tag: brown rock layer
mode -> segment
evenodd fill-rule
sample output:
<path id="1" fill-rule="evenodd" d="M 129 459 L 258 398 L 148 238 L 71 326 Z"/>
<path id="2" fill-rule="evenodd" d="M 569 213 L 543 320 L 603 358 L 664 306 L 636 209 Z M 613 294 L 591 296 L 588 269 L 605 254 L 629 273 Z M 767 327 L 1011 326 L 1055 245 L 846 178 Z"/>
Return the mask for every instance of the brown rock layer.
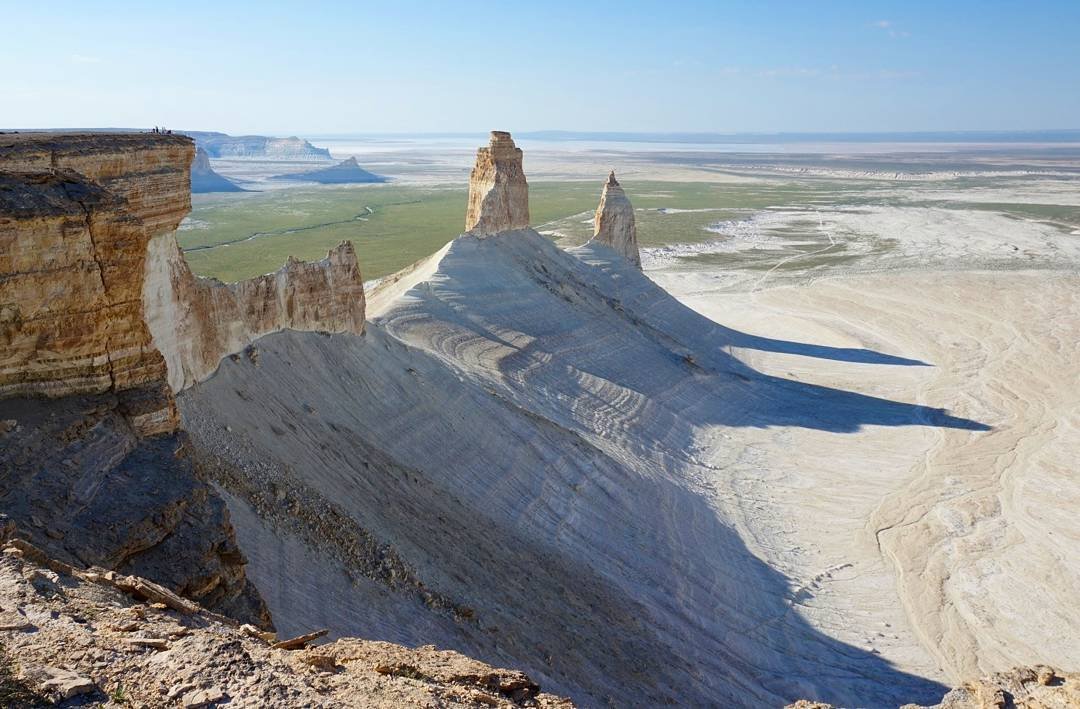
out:
<path id="1" fill-rule="evenodd" d="M 633 207 L 612 171 L 603 188 L 602 196 L 594 217 L 594 234 L 592 241 L 609 247 L 621 254 L 640 270 L 641 266 L 640 254 L 637 241 L 635 220 Z"/>
<path id="2" fill-rule="evenodd" d="M 522 150 L 516 147 L 510 134 L 502 131 L 491 131 L 489 147 L 478 148 L 475 164 L 470 176 L 469 195 L 465 226 L 466 232 L 480 237 L 501 232 L 527 228 L 529 224 L 528 187 L 522 165 Z"/>
<path id="3" fill-rule="evenodd" d="M 173 231 L 190 207 L 188 167 L 194 151 L 190 140 L 179 136 L 148 134 L 96 135 L 0 134 L 0 397 L 31 393 L 58 396 L 75 393 L 120 392 L 141 388 L 154 391 L 165 378 L 165 362 L 153 346 L 143 318 L 142 289 L 147 245 L 155 234 Z M 172 397 L 154 397 L 140 393 L 136 421 L 143 435 L 174 431 L 177 421 Z"/>
<path id="4" fill-rule="evenodd" d="M 329 252 L 326 258 L 317 262 L 302 262 L 292 258 L 276 272 L 237 283 L 226 284 L 192 274 L 172 234 L 165 234 L 151 242 L 144 291 L 146 317 L 155 344 L 166 358 L 169 385 L 175 393 L 211 375 L 225 356 L 239 352 L 258 337 L 284 329 L 359 334 L 364 330 L 365 301 L 362 277 L 351 242 L 343 242 Z"/>
<path id="5" fill-rule="evenodd" d="M 150 235 L 174 230 L 190 209 L 189 168 L 194 156 L 194 144 L 190 138 L 180 135 L 144 133 L 93 133 L 81 134 L 59 133 L 22 133 L 18 134 L 0 134 L 0 170 L 7 172 L 42 172 L 52 169 L 67 169 L 75 171 L 126 201 L 128 213 L 142 221 Z"/>
<path id="6" fill-rule="evenodd" d="M 241 350 L 260 335 L 284 328 L 362 332 L 365 296 L 353 247 L 344 243 L 316 264 L 291 260 L 277 273 L 230 285 L 193 277 L 172 234 L 190 207 L 189 168 L 195 149 L 187 137 L 157 134 L 0 134 L 0 500 L 8 520 L 58 558 L 143 574 L 214 609 L 264 625 L 270 623 L 266 609 L 246 574 L 223 500 L 195 473 L 186 436 L 181 430 L 170 380 L 183 386 L 211 373 L 222 356 Z"/>
<path id="7" fill-rule="evenodd" d="M 360 333 L 364 323 L 364 296 L 360 271 L 351 244 L 341 244 L 322 261 L 309 264 L 291 260 L 277 273 L 229 285 L 193 276 L 172 234 L 190 207 L 190 164 L 195 153 L 189 137 L 155 134 L 0 134 L 0 316 L 0 397 L 30 394 L 61 395 L 140 389 L 136 422 L 144 434 L 171 432 L 178 424 L 171 396 L 149 397 L 167 379 L 176 391 L 211 374 L 222 357 L 240 351 L 256 337 L 285 328 Z"/>

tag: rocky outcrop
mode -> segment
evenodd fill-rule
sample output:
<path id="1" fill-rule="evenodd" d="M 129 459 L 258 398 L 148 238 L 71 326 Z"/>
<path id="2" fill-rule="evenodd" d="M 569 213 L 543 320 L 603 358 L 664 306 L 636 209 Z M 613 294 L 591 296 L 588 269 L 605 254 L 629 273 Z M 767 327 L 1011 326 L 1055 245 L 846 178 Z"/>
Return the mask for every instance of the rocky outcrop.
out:
<path id="1" fill-rule="evenodd" d="M 131 424 L 119 396 L 109 393 L 47 399 L 18 397 L 0 400 L 0 488 L 0 525 L 48 551 L 52 557 L 81 566 L 93 565 L 146 576 L 213 609 L 267 627 L 271 620 L 261 597 L 245 576 L 245 557 L 240 553 L 224 502 L 194 473 L 189 442 L 183 433 L 145 438 Z"/>
<path id="2" fill-rule="evenodd" d="M 143 297 L 147 320 L 155 345 L 167 361 L 169 385 L 176 392 L 212 375 L 222 358 L 241 351 L 258 337 L 285 329 L 359 334 L 363 331 L 365 316 L 365 298 L 361 273 L 352 244 L 345 241 L 330 251 L 325 259 L 317 262 L 302 262 L 291 258 L 279 271 L 240 282 L 227 284 L 192 274 L 172 234 L 166 234 L 150 243 Z"/>
<path id="3" fill-rule="evenodd" d="M 26 394 L 61 395 L 112 391 L 121 393 L 139 390 L 139 409 L 133 420 L 143 434 L 166 433 L 176 428 L 175 410 L 170 396 L 146 396 L 165 380 L 165 362 L 153 346 L 143 316 L 142 289 L 147 247 L 153 236 L 172 232 L 190 208 L 188 169 L 194 150 L 189 140 L 180 136 L 149 134 L 7 134 L 0 139 L 0 397 Z"/>
<path id="4" fill-rule="evenodd" d="M 45 558 L 33 547 L 16 540 L 0 554 L 0 625 L 5 631 L 0 653 L 0 694 L 11 706 L 68 705 L 114 705 L 199 707 L 216 705 L 392 708 L 403 707 L 527 707 L 571 709 L 570 701 L 541 692 L 537 683 L 520 671 L 496 668 L 455 653 L 426 646 L 413 649 L 389 643 L 346 638 L 310 648 L 304 638 L 281 641 L 248 625 L 240 626 L 174 597 L 140 578 L 107 573 L 100 569 L 80 569 Z"/>
<path id="5" fill-rule="evenodd" d="M 222 357 L 241 350 L 256 337 L 285 328 L 360 333 L 364 323 L 363 284 L 352 245 L 339 245 L 323 261 L 307 264 L 291 260 L 279 272 L 228 286 L 192 275 L 175 243 L 174 230 L 190 208 L 189 167 L 195 152 L 188 137 L 162 134 L 31 134 L 0 135 L 0 274 L 0 397 L 41 393 L 49 396 L 139 390 L 137 422 L 142 434 L 169 433 L 177 427 L 175 407 L 167 392 L 152 398 L 146 391 L 161 389 L 166 379 L 178 388 L 211 374 Z"/>
<path id="6" fill-rule="evenodd" d="M 241 192 L 245 190 L 212 169 L 208 155 L 204 149 L 197 148 L 195 158 L 191 167 L 191 190 L 193 194 L 221 192 Z"/>
<path id="7" fill-rule="evenodd" d="M 383 177 L 372 173 L 360 167 L 355 157 L 351 157 L 333 166 L 312 171 L 274 176 L 275 180 L 305 181 L 323 184 L 349 184 L 382 183 L 388 181 Z"/>
<path id="8" fill-rule="evenodd" d="M 331 160 L 331 155 L 328 149 L 315 147 L 306 140 L 293 136 L 283 138 L 253 135 L 243 136 L 233 136 L 218 132 L 185 131 L 184 134 L 194 139 L 198 147 L 205 149 L 210 157 L 228 159 L 277 160 Z"/>
<path id="9" fill-rule="evenodd" d="M 195 277 L 186 266 L 173 232 L 190 207 L 189 167 L 195 151 L 190 138 L 167 134 L 32 134 L 0 135 L 0 507 L 9 522 L 60 559 L 145 575 L 218 611 L 264 625 L 270 624 L 266 607 L 249 581 L 222 498 L 196 473 L 187 436 L 180 429 L 173 390 L 211 374 L 222 356 L 241 350 L 260 335 L 284 328 L 360 333 L 364 323 L 363 286 L 353 247 L 344 243 L 318 263 L 289 262 L 277 273 L 230 285 Z"/>
<path id="10" fill-rule="evenodd" d="M 602 195 L 594 217 L 594 234 L 592 241 L 612 248 L 640 269 L 641 263 L 637 240 L 634 211 L 633 207 L 612 171 L 604 185 Z"/>
<path id="11" fill-rule="evenodd" d="M 10 133 L 0 135 L 0 172 L 42 172 L 69 168 L 125 201 L 127 212 L 140 220 L 151 234 L 174 230 L 190 209 L 189 167 L 194 155 L 194 149 L 190 140 L 182 135 L 142 133 Z"/>
<path id="12" fill-rule="evenodd" d="M 904 705 L 901 709 L 1007 709 L 1011 707 L 1027 707 L 1042 709 L 1074 709 L 1080 706 L 1080 673 L 1068 673 L 1043 665 L 1022 667 L 1003 672 L 995 673 L 967 683 L 947 693 L 940 703 L 930 706 L 911 704 Z M 803 700 L 788 705 L 787 709 L 835 709 L 832 704 Z"/>
<path id="13" fill-rule="evenodd" d="M 467 233 L 477 236 L 486 236 L 501 232 L 527 228 L 529 224 L 528 187 L 522 165 L 522 152 L 515 144 L 510 134 L 502 131 L 491 131 L 489 147 L 482 147 L 477 150 L 476 162 L 470 176 L 469 193 L 465 227 Z"/>

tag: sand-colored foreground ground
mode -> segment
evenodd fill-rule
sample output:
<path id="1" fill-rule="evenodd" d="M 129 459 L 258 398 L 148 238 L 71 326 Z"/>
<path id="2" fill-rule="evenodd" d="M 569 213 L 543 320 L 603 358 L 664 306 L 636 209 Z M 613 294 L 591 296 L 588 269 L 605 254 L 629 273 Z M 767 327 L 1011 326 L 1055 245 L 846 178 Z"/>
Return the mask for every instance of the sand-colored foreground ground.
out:
<path id="1" fill-rule="evenodd" d="M 685 303 L 726 326 L 747 333 L 785 340 L 784 347 L 752 342 L 732 353 L 762 373 L 932 407 L 993 427 L 985 432 L 943 427 L 866 425 L 851 433 L 792 427 L 715 429 L 709 446 L 726 458 L 732 446 L 746 446 L 739 464 L 717 467 L 715 488 L 751 551 L 802 585 L 792 609 L 828 636 L 880 654 L 904 671 L 953 683 L 1014 665 L 1047 662 L 1064 667 L 1080 667 L 1080 556 L 1080 528 L 1075 511 L 1080 508 L 1080 277 L 1074 274 L 1038 272 L 875 274 L 737 294 L 710 293 L 707 275 L 657 273 L 652 276 Z M 824 354 L 792 342 L 852 349 L 850 358 L 836 351 Z"/>

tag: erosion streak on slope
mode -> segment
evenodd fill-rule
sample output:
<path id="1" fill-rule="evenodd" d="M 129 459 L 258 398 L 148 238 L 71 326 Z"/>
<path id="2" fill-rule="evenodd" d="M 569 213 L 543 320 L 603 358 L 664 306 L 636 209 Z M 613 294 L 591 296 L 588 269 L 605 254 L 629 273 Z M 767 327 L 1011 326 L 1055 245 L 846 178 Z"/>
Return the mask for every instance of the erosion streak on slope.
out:
<path id="1" fill-rule="evenodd" d="M 593 246 L 566 253 L 532 230 L 454 240 L 433 272 L 372 320 L 364 337 L 282 333 L 260 340 L 258 361 L 225 361 L 215 377 L 181 395 L 182 420 L 198 445 L 226 451 L 232 463 L 296 477 L 336 503 L 376 540 L 392 540 L 395 551 L 428 587 L 476 611 L 466 622 L 423 607 L 374 582 L 348 580 L 348 570 L 293 538 L 276 536 L 241 503 L 230 506 L 256 580 L 283 631 L 333 616 L 338 631 L 407 643 L 432 642 L 492 661 L 505 658 L 535 674 L 545 687 L 573 696 L 587 706 L 677 703 L 751 706 L 813 696 L 877 707 L 940 694 L 939 684 L 897 670 L 879 656 L 821 633 L 804 618 L 790 582 L 749 550 L 738 523 L 713 492 L 718 472 L 738 463 L 745 451 L 741 445 L 721 445 L 720 437 L 805 429 L 822 436 L 878 428 L 948 427 L 975 436 L 986 426 L 936 409 L 760 373 L 729 353 L 740 344 L 798 350 L 800 343 L 743 336 L 689 311 L 607 247 Z M 818 356 L 891 360 L 891 356 L 854 348 L 805 348 Z"/>

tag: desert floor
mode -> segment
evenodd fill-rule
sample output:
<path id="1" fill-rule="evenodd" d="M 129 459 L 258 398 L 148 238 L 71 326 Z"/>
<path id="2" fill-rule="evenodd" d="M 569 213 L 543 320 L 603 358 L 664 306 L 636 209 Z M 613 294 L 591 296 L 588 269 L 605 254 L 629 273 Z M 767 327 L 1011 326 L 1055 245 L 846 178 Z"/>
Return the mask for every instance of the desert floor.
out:
<path id="1" fill-rule="evenodd" d="M 759 371 L 780 377 L 930 407 L 986 425 L 987 430 L 845 422 L 831 431 L 797 426 L 715 427 L 707 443 L 726 461 L 733 446 L 745 449 L 735 464 L 718 465 L 710 484 L 751 551 L 786 575 L 796 589 L 791 610 L 827 635 L 875 653 L 912 674 L 953 682 L 1015 665 L 1042 662 L 1069 667 L 1080 666 L 1080 618 L 1074 601 L 1080 585 L 1080 529 L 1074 513 L 1080 500 L 1076 461 L 1080 460 L 1080 278 L 1075 272 L 910 270 L 832 277 L 790 285 L 729 289 L 727 275 L 669 269 L 650 275 L 686 304 L 719 323 L 754 337 L 732 353 Z"/>

